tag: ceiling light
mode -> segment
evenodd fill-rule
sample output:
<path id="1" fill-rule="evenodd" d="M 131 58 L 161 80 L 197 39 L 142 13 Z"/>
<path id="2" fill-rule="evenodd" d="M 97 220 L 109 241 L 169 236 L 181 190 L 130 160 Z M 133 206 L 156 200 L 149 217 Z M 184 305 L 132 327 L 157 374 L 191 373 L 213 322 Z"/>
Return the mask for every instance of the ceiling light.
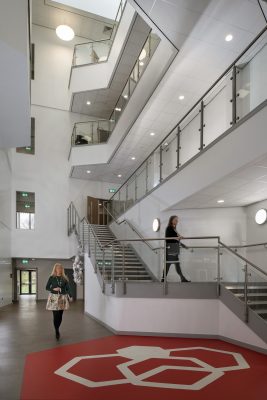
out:
<path id="1" fill-rule="evenodd" d="M 72 28 L 66 25 L 59 25 L 56 29 L 56 33 L 58 37 L 62 40 L 67 41 L 71 41 L 74 37 L 75 36 L 74 32 Z"/>
<path id="2" fill-rule="evenodd" d="M 255 216 L 255 220 L 257 224 L 261 225 L 265 223 L 267 219 L 267 213 L 266 209 L 261 209 L 257 211 Z"/>
<path id="3" fill-rule="evenodd" d="M 140 66 L 143 66 L 144 64 L 143 60 L 142 62 L 141 60 L 139 63 Z"/>
<path id="4" fill-rule="evenodd" d="M 135 157 L 131 157 L 132 161 L 133 160 L 137 159 Z"/>
<path id="5" fill-rule="evenodd" d="M 86 173 L 89 174 L 92 172 L 89 170 L 87 170 Z"/>
<path id="6" fill-rule="evenodd" d="M 123 176 L 120 174 L 117 175 L 119 179 L 120 178 Z"/>
<path id="7" fill-rule="evenodd" d="M 183 100 L 184 99 L 184 95 L 180 95 L 179 98 L 179 100 Z"/>
<path id="8" fill-rule="evenodd" d="M 218 201 L 217 199 L 217 203 L 224 203 L 224 200 L 223 199 L 219 199 Z"/>
<path id="9" fill-rule="evenodd" d="M 152 132 L 151 131 L 150 136 L 155 136 L 155 134 L 156 133 Z"/>
<path id="10" fill-rule="evenodd" d="M 120 112 L 121 110 L 121 108 L 117 107 L 116 106 L 115 111 L 116 111 Z"/>
<path id="11" fill-rule="evenodd" d="M 145 49 L 143 49 L 139 57 L 139 59 L 140 61 L 144 59 L 144 57 L 145 59 L 147 54 Z"/>
<path id="12" fill-rule="evenodd" d="M 225 41 L 229 42 L 233 39 L 233 35 L 232 34 L 228 34 L 227 36 L 226 34 Z"/>
<path id="13" fill-rule="evenodd" d="M 91 105 L 91 102 L 89 101 L 86 102 L 87 105 Z"/>
<path id="14" fill-rule="evenodd" d="M 166 142 L 165 141 L 164 146 L 168 146 L 168 142 Z"/>
<path id="15" fill-rule="evenodd" d="M 126 94 L 122 96 L 126 99 L 128 99 L 128 95 Z"/>

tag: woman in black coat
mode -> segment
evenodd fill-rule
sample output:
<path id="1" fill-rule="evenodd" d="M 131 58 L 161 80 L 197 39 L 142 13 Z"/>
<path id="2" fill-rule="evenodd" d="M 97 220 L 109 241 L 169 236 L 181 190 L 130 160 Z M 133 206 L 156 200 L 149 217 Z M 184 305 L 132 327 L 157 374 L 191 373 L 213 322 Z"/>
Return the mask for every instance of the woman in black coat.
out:
<path id="1" fill-rule="evenodd" d="M 180 250 L 180 246 L 187 249 L 187 246 L 179 241 L 183 238 L 177 232 L 176 227 L 178 223 L 178 216 L 171 216 L 169 219 L 168 225 L 165 232 L 165 237 L 169 237 L 174 239 L 166 240 L 166 277 L 167 277 L 171 264 L 174 264 L 176 271 L 180 277 L 181 282 L 191 282 L 185 278 L 182 272 L 179 259 Z M 163 276 L 161 281 L 164 282 L 164 270 L 163 272 Z"/>

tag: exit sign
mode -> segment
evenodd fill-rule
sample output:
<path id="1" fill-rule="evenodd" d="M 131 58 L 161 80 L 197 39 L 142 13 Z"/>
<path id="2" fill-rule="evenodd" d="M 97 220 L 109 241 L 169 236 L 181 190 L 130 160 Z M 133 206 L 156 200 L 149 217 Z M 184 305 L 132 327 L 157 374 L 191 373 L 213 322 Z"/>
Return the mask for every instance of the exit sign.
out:
<path id="1" fill-rule="evenodd" d="M 109 193 L 115 193 L 117 190 L 118 189 L 110 188 L 109 191 Z"/>
<path id="2" fill-rule="evenodd" d="M 27 259 L 22 259 L 22 264 L 23 264 L 25 265 L 29 263 L 29 260 Z"/>

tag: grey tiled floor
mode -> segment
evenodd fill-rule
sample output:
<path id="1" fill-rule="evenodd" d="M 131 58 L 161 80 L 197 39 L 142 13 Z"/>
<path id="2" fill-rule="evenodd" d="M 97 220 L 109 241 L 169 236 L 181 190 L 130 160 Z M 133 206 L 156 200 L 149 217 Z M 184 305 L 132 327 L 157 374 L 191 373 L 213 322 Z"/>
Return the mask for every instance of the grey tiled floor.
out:
<path id="1" fill-rule="evenodd" d="M 83 302 L 79 301 L 73 303 L 70 310 L 64 313 L 63 321 L 61 329 L 62 337 L 59 342 L 56 341 L 52 324 L 52 313 L 45 310 L 45 302 L 40 302 L 36 303 L 34 298 L 30 296 L 22 296 L 19 303 L 0 308 L 0 400 L 19 400 L 25 357 L 29 353 L 55 347 L 58 346 L 112 335 L 112 333 L 88 317 L 83 314 Z"/>

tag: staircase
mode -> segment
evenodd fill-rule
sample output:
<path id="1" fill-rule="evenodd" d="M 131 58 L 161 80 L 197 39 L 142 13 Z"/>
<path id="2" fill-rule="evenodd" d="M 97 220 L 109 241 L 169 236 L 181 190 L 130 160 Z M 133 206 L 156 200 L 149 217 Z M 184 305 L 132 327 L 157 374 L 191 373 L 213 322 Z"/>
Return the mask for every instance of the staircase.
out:
<path id="1" fill-rule="evenodd" d="M 131 245 L 125 245 L 124 250 L 122 244 L 118 241 L 113 244 L 113 255 L 112 252 L 112 245 L 107 247 L 108 251 L 106 251 L 105 260 L 103 260 L 103 253 L 101 250 L 101 246 L 105 246 L 117 239 L 108 227 L 107 225 L 91 225 L 92 232 L 89 231 L 89 225 L 83 225 L 83 229 L 82 236 L 84 243 L 88 242 L 90 240 L 91 255 L 95 256 L 96 262 L 100 273 L 104 275 L 105 281 L 112 281 L 112 262 L 114 259 L 114 280 L 118 281 L 123 280 L 127 281 L 150 282 L 154 279 L 153 278 L 144 263 L 136 253 Z M 98 246 L 91 245 L 94 241 L 93 231 L 98 240 Z M 124 273 L 123 270 L 123 259 L 124 261 Z"/>
<path id="2" fill-rule="evenodd" d="M 248 303 L 250 308 L 262 318 L 267 322 L 267 284 L 251 283 L 248 287 Z M 240 284 L 233 284 L 229 285 L 225 285 L 226 289 L 230 290 L 238 299 L 244 302 L 244 285 Z"/>

